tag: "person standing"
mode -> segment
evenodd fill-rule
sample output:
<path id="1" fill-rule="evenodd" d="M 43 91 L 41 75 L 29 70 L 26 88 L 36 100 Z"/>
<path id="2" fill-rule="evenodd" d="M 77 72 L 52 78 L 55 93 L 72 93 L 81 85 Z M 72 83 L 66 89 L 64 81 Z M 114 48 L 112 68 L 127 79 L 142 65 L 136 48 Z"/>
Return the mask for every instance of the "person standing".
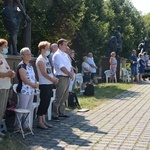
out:
<path id="1" fill-rule="evenodd" d="M 38 117 L 38 121 L 37 128 L 43 129 L 47 129 L 52 127 L 52 125 L 46 122 L 45 117 L 46 114 L 50 103 L 50 98 L 51 100 L 52 94 L 53 84 L 57 84 L 58 83 L 58 79 L 53 76 L 52 67 L 47 57 L 50 53 L 50 43 L 47 41 L 43 41 L 39 43 L 38 47 L 40 54 L 36 61 L 36 66 L 39 79 L 40 98 L 40 105 L 39 105 L 37 113 Z"/>
<path id="2" fill-rule="evenodd" d="M 69 92 L 73 92 L 72 91 L 75 85 L 76 79 L 76 75 L 78 72 L 77 63 L 76 65 L 75 56 L 75 51 L 71 49 L 70 55 L 71 61 L 72 69 L 74 73 L 73 79 L 74 78 L 73 80 L 70 80 L 69 91 Z"/>
<path id="3" fill-rule="evenodd" d="M 143 59 L 143 54 L 141 53 L 139 53 L 139 81 L 141 82 L 142 81 L 142 77 L 144 73 L 146 64 Z M 143 80 L 144 80 L 144 79 L 143 78 Z"/>
<path id="4" fill-rule="evenodd" d="M 48 57 L 49 61 L 51 66 L 53 67 L 52 58 L 53 54 L 58 50 L 58 46 L 57 43 L 54 43 L 50 46 L 51 50 L 50 55 Z"/>
<path id="5" fill-rule="evenodd" d="M 138 59 L 136 55 L 136 50 L 133 50 L 132 53 L 130 60 L 131 58 L 131 66 L 130 64 L 131 70 L 131 82 L 133 82 L 134 80 L 133 78 L 135 77 L 135 81 L 137 82 L 138 82 L 138 76 L 137 78 L 138 72 L 138 67 L 137 69 L 138 60 L 137 62 Z"/>
<path id="6" fill-rule="evenodd" d="M 0 39 L 0 97 L 1 95 L 0 102 L 0 125 L 1 125 L 3 117 L 4 114 L 6 109 L 8 97 L 10 86 L 11 88 L 11 78 L 14 78 L 15 77 L 15 73 L 14 71 L 10 69 L 10 67 L 7 62 L 4 56 L 4 55 L 8 53 L 8 42 L 4 39 Z M 0 137 L 4 136 L 4 134 L 0 132 Z M 2 138 L 0 138 L 0 141 L 2 141 Z"/>
<path id="7" fill-rule="evenodd" d="M 56 85 L 56 96 L 54 101 L 53 104 L 52 119 L 55 121 L 59 121 L 59 117 L 65 117 L 65 118 L 69 117 L 69 116 L 65 114 L 65 102 L 67 101 L 69 93 L 68 88 L 69 90 L 69 78 L 72 79 L 73 79 L 73 76 L 71 62 L 68 56 L 68 54 L 66 54 L 67 46 L 67 40 L 63 39 L 59 39 L 57 43 L 58 45 L 58 49 L 54 54 L 52 58 L 52 59 L 54 66 L 54 72 L 55 76 L 59 79 L 59 83 L 57 84 Z"/>
<path id="8" fill-rule="evenodd" d="M 38 84 L 36 79 L 35 77 L 35 73 L 33 68 L 30 63 L 31 57 L 31 52 L 29 48 L 27 47 L 25 47 L 20 50 L 20 55 L 22 59 L 22 61 L 18 64 L 17 69 L 17 75 L 18 83 L 16 91 L 18 92 L 19 99 L 18 108 L 27 109 L 31 111 L 32 107 L 33 100 L 34 96 L 35 89 L 39 88 L 38 87 Z M 28 126 L 29 116 L 26 120 L 26 122 L 24 122 L 23 127 L 26 130 L 28 130 Z M 22 116 L 23 115 L 19 115 L 20 119 Z M 21 127 L 16 127 L 19 128 Z"/>
<path id="9" fill-rule="evenodd" d="M 93 82 L 94 79 L 94 75 L 95 77 L 97 67 L 94 61 L 93 54 L 90 52 L 89 51 L 87 61 L 91 68 L 91 79 Z"/>
<path id="10" fill-rule="evenodd" d="M 110 75 L 111 73 L 110 78 L 110 84 L 112 82 L 113 84 L 114 80 L 114 77 L 116 73 L 117 67 L 116 53 L 115 52 L 111 52 L 111 56 L 109 61 L 110 65 Z"/>

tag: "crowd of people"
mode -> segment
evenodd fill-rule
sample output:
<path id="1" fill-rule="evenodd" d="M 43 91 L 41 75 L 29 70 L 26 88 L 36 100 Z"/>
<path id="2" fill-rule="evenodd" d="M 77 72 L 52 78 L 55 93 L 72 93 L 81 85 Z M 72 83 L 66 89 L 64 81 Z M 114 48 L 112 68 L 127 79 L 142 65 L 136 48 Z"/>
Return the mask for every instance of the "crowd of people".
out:
<path id="1" fill-rule="evenodd" d="M 55 101 L 53 101 L 52 110 L 52 120 L 57 121 L 61 118 L 66 118 L 71 117 L 65 113 L 65 109 L 69 94 L 73 90 L 75 83 L 75 75 L 78 71 L 77 65 L 75 59 L 75 51 L 69 48 L 67 44 L 67 40 L 63 39 L 58 40 L 58 42 L 51 45 L 48 41 L 43 41 L 38 44 L 39 55 L 36 60 L 36 67 L 38 79 L 36 79 L 35 71 L 33 67 L 30 63 L 31 57 L 31 50 L 27 47 L 22 48 L 20 51 L 21 61 L 16 68 L 16 72 L 10 68 L 4 56 L 8 53 L 8 42 L 4 39 L 0 39 L 0 92 L 1 96 L 0 105 L 0 125 L 5 112 L 8 99 L 9 91 L 11 87 L 11 79 L 17 77 L 18 81 L 16 90 L 19 96 L 18 107 L 19 108 L 31 110 L 32 109 L 32 105 L 34 98 L 34 93 L 36 89 L 40 89 L 40 102 L 37 113 L 38 119 L 37 128 L 44 129 L 44 130 L 52 127 L 52 125 L 47 122 L 45 117 L 49 106 L 52 95 L 52 91 L 55 87 L 56 91 Z M 97 67 L 95 63 L 93 58 L 93 54 L 90 52 L 88 55 L 83 57 L 82 69 L 83 81 L 83 90 L 87 82 L 88 83 L 91 82 L 92 83 Z M 23 125 L 24 130 L 29 130 L 28 123 L 29 119 L 27 118 Z M 16 128 L 17 130 L 21 127 L 17 124 Z M 5 135 L 0 132 L 0 137 L 1 137 Z M 25 116 L 20 114 L 20 118 Z M 3 139 L 0 138 L 0 142 Z"/>
<path id="2" fill-rule="evenodd" d="M 150 74 L 148 76 L 144 76 L 145 71 L 149 71 L 147 72 L 150 73 L 150 64 L 149 56 L 145 50 L 143 53 L 139 53 L 137 57 L 137 51 L 134 49 L 132 52 L 130 59 L 131 76 L 131 82 L 139 82 L 146 81 L 146 77 L 148 77 L 150 80 Z M 117 69 L 117 63 L 116 54 L 115 52 L 111 52 L 110 57 L 109 64 L 110 62 L 110 82 L 114 82 L 114 77 L 116 73 Z"/>
<path id="3" fill-rule="evenodd" d="M 4 56 L 8 53 L 8 42 L 4 39 L 0 39 L 0 93 L 1 97 L 0 102 L 0 125 L 6 109 L 7 101 L 11 84 L 11 79 L 17 77 L 18 81 L 17 89 L 16 90 L 18 94 L 19 98 L 18 108 L 28 109 L 31 110 L 34 97 L 34 93 L 36 89 L 40 89 L 40 102 L 37 113 L 38 119 L 37 128 L 43 129 L 47 129 L 53 126 L 47 122 L 45 117 L 49 106 L 52 95 L 52 91 L 55 87 L 56 91 L 55 101 L 53 101 L 52 110 L 52 119 L 55 121 L 59 121 L 60 117 L 65 118 L 71 117 L 65 113 L 66 101 L 68 100 L 69 92 L 72 92 L 75 84 L 75 75 L 78 71 L 77 65 L 75 59 L 75 51 L 69 48 L 68 45 L 67 40 L 63 39 L 59 39 L 57 42 L 50 45 L 50 42 L 46 41 L 43 41 L 38 44 L 39 55 L 36 60 L 36 68 L 38 76 L 38 80 L 36 78 L 33 66 L 30 64 L 31 56 L 31 50 L 27 47 L 25 47 L 20 50 L 20 54 L 22 61 L 17 65 L 16 72 L 10 68 Z M 138 58 L 136 55 L 136 50 L 133 50 L 131 57 L 131 69 L 132 81 L 142 81 L 142 76 L 144 72 L 146 66 L 148 66 L 149 58 L 146 52 L 142 53 L 139 53 Z M 89 51 L 88 55 L 83 57 L 82 68 L 83 84 L 82 89 L 83 91 L 87 84 L 92 84 L 95 75 L 98 67 L 96 65 L 94 61 L 93 54 Z M 114 76 L 116 73 L 117 65 L 116 52 L 111 52 L 109 61 L 110 65 L 110 71 L 111 75 L 110 78 L 110 82 L 114 82 Z M 29 130 L 27 125 L 28 119 L 24 122 L 23 127 L 25 130 Z M 4 136 L 4 134 L 0 132 L 0 137 Z M 16 129 L 20 128 L 18 125 Z M 138 71 L 139 73 L 139 79 L 138 76 Z"/>
<path id="4" fill-rule="evenodd" d="M 141 82 L 146 80 L 144 74 L 146 70 L 150 70 L 150 62 L 149 57 L 146 51 L 142 53 L 139 53 L 137 57 L 137 53 L 136 50 L 134 50 L 132 51 L 131 60 L 131 81 L 134 82 Z"/>

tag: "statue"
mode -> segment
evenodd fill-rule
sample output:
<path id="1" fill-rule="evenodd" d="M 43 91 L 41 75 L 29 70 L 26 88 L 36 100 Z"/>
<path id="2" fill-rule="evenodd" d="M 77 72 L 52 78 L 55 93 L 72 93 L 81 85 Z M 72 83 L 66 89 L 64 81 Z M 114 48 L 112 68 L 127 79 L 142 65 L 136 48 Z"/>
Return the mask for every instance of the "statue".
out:
<path id="1" fill-rule="evenodd" d="M 108 41 L 108 46 L 107 44 L 108 48 L 108 51 L 107 56 L 109 57 L 111 52 L 115 51 L 114 52 L 116 53 L 116 57 L 118 57 L 119 50 L 120 52 L 122 49 L 122 43 L 123 39 L 121 33 L 120 32 L 121 28 L 122 27 L 118 26 L 117 27 L 113 32 L 113 36 L 110 37 Z"/>
<path id="2" fill-rule="evenodd" d="M 22 41 L 25 41 L 24 46 L 29 47 L 30 49 L 31 45 L 32 44 L 28 44 L 31 43 L 31 31 L 30 33 L 31 27 L 31 20 L 29 16 L 26 13 L 25 7 L 24 0 L 4 0 L 4 5 L 3 9 L 2 14 L 4 25 L 9 34 L 8 47 L 9 45 L 9 53 L 15 55 L 19 55 L 18 51 L 17 50 L 17 38 L 21 22 L 23 17 L 25 18 L 25 25 L 24 40 Z M 28 34 L 28 38 L 27 36 L 26 34 Z"/>
<path id="3" fill-rule="evenodd" d="M 123 50 L 122 49 L 122 46 L 123 38 L 120 31 L 121 31 L 121 27 L 119 26 L 117 26 L 116 33 L 115 33 L 117 40 L 117 47 L 116 56 L 118 56 L 119 51 Z"/>
<path id="4" fill-rule="evenodd" d="M 147 52 L 149 47 L 148 42 L 148 40 L 146 36 L 138 46 L 138 53 L 140 53 Z"/>
<path id="5" fill-rule="evenodd" d="M 110 57 L 111 52 L 114 52 L 112 51 L 116 52 L 117 50 L 117 40 L 116 36 L 111 36 L 108 41 L 107 46 L 108 50 L 107 57 Z"/>

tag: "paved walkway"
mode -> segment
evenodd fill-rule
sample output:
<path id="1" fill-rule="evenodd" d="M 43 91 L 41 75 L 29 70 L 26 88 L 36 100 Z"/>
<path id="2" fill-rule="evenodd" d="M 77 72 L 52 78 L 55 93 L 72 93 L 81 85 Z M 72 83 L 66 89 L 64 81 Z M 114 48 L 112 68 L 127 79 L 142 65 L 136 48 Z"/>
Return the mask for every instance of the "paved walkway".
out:
<path id="1" fill-rule="evenodd" d="M 133 87 L 127 91 L 117 96 L 106 103 L 101 105 L 94 110 L 89 111 L 84 113 L 79 113 L 73 114 L 70 118 L 63 120 L 59 122 L 52 122 L 54 128 L 47 130 L 42 130 L 34 128 L 35 136 L 30 135 L 25 139 L 25 143 L 32 149 L 37 150 L 48 150 L 46 149 L 53 150 L 150 150 L 150 82 L 148 81 L 144 84 L 138 84 Z"/>

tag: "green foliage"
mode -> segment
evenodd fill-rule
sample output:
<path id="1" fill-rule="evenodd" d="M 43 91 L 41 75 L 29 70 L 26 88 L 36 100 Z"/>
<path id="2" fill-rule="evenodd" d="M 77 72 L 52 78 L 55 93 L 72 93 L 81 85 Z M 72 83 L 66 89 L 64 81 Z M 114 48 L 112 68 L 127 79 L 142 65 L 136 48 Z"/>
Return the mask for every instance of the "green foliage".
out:
<path id="1" fill-rule="evenodd" d="M 108 40 L 113 33 L 114 28 L 119 25 L 121 26 L 121 31 L 123 38 L 123 45 L 122 52 L 120 52 L 121 57 L 129 58 L 132 49 L 135 48 L 136 49 L 138 45 L 141 41 L 144 36 L 150 37 L 150 28 L 149 15 L 142 16 L 136 9 L 133 5 L 130 0 L 67 0 L 45 0 L 47 1 L 39 0 L 34 1 L 28 0 L 25 1 L 26 6 L 26 10 L 32 20 L 32 50 L 34 54 L 37 54 L 37 46 L 39 42 L 43 40 L 47 40 L 51 42 L 51 43 L 55 42 L 60 38 L 65 38 L 69 41 L 69 45 L 76 51 L 79 63 L 80 65 L 82 61 L 82 57 L 91 51 L 93 52 L 96 62 L 99 66 L 101 59 L 101 57 L 105 57 L 107 53 L 107 44 Z M 1 15 L 0 16 L 0 37 L 8 39 L 8 34 L 4 27 Z M 22 21 L 18 38 L 18 49 L 22 48 L 22 31 L 24 26 L 24 22 Z M 2 11 L 2 0 L 0 0 L 0 8 Z"/>

